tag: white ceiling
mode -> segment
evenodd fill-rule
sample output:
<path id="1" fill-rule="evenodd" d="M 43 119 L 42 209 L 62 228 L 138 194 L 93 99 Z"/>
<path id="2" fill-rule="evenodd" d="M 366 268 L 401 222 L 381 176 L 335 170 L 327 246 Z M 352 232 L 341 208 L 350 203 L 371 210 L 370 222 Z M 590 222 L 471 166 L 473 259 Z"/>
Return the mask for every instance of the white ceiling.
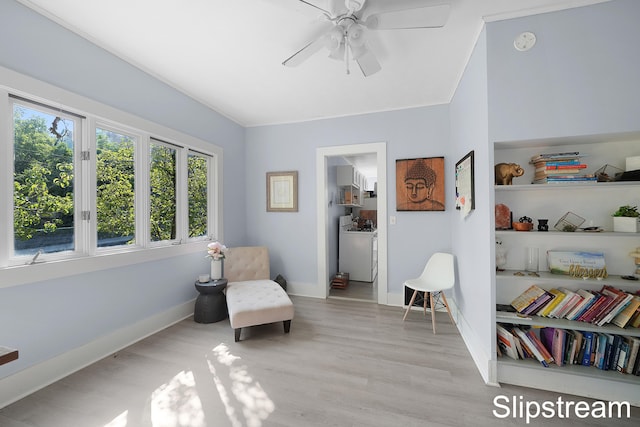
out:
<path id="1" fill-rule="evenodd" d="M 41 13 L 240 124 L 246 126 L 287 123 L 420 106 L 436 105 L 450 102 L 484 22 L 563 9 L 608 1 L 601 0 L 367 0 L 382 7 L 399 2 L 424 5 L 451 4 L 451 10 L 447 25 L 438 29 L 368 31 L 368 42 L 382 66 L 382 71 L 365 78 L 354 63 L 350 75 L 345 74 L 345 63 L 327 58 L 323 50 L 296 68 L 284 67 L 282 62 L 318 35 L 318 28 L 324 28 L 318 10 L 297 0 L 121 0 L 99 1 L 73 0 L 17 0 Z M 305 0 L 326 8 L 327 0 Z"/>

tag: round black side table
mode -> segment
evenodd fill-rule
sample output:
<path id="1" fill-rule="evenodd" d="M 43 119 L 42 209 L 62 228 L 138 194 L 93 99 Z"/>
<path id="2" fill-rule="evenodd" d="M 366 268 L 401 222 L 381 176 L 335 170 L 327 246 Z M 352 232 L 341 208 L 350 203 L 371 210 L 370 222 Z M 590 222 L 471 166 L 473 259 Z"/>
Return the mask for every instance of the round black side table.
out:
<path id="1" fill-rule="evenodd" d="M 222 279 L 214 280 L 204 283 L 196 281 L 195 286 L 200 293 L 196 300 L 194 312 L 194 321 L 198 323 L 212 323 L 220 321 L 227 318 L 228 314 L 225 295 L 222 291 L 227 286 L 228 280 L 223 278 Z"/>

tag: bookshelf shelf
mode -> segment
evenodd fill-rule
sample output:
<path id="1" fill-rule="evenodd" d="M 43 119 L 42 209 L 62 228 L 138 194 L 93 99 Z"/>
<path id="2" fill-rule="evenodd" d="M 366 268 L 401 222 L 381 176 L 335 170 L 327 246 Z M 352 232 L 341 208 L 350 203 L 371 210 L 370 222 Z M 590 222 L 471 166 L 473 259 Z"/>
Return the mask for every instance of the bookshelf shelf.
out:
<path id="1" fill-rule="evenodd" d="M 517 235 L 523 237 L 522 235 L 533 235 L 537 237 L 544 238 L 572 237 L 585 238 L 589 239 L 605 237 L 627 238 L 640 240 L 640 233 L 633 233 L 605 231 L 597 232 L 589 232 L 579 231 L 573 232 L 551 231 L 543 232 L 532 230 L 527 232 L 511 230 L 495 230 L 495 236 L 512 236 Z"/>
<path id="2" fill-rule="evenodd" d="M 556 274 L 552 274 L 547 271 L 540 271 L 536 274 L 540 277 L 530 276 L 522 270 L 506 270 L 496 272 L 496 279 L 500 281 L 518 281 L 529 282 L 534 281 L 540 283 L 558 284 L 558 285 L 574 287 L 585 287 L 593 289 L 600 289 L 605 283 L 622 289 L 628 291 L 634 291 L 638 289 L 640 285 L 640 281 L 622 279 L 620 275 L 610 275 L 606 278 L 602 280 L 590 279 L 586 280 L 569 276 Z M 524 273 L 524 276 L 515 276 L 519 272 Z"/>
<path id="3" fill-rule="evenodd" d="M 508 304 L 530 286 L 535 284 L 546 290 L 562 287 L 575 291 L 579 289 L 598 291 L 606 284 L 630 293 L 640 291 L 640 281 L 625 280 L 620 276 L 632 274 L 636 267 L 628 254 L 640 245 L 640 233 L 625 233 L 613 232 L 613 212 L 621 205 L 640 205 L 640 182 L 578 182 L 531 184 L 535 176 L 535 166 L 529 163 L 531 158 L 542 153 L 579 152 L 583 163 L 588 163 L 583 173 L 593 173 L 603 165 L 611 165 L 624 170 L 625 157 L 638 154 L 640 133 L 616 135 L 550 139 L 531 141 L 494 142 L 494 163 L 519 163 L 526 172 L 523 176 L 514 178 L 513 185 L 494 185 L 494 203 L 507 205 L 514 219 L 527 215 L 534 220 L 534 231 L 495 230 L 494 236 L 506 253 L 505 271 L 496 272 L 494 278 L 496 304 Z M 640 376 L 576 365 L 542 367 L 536 360 L 514 360 L 504 356 L 497 360 L 497 378 L 498 382 L 548 390 L 600 399 L 627 401 L 640 407 Z M 605 255 L 608 277 L 602 280 L 577 278 L 550 273 L 545 253 L 553 250 L 598 252 Z M 598 326 L 591 323 L 541 317 L 536 315 L 520 318 L 511 313 L 496 311 L 495 323 L 530 326 L 534 328 L 548 327 L 640 338 L 640 328 L 620 328 L 613 324 Z M 582 227 L 599 227 L 605 231 L 593 232 L 577 231 L 572 233 L 553 230 L 554 225 L 568 211 L 586 219 Z M 526 248 L 538 248 L 540 256 L 538 277 L 529 275 L 524 269 Z M 535 231 L 537 219 L 548 219 L 549 232 Z M 525 275 L 516 276 L 517 271 Z"/>
<path id="4" fill-rule="evenodd" d="M 498 362 L 497 368 L 498 374 L 498 381 L 511 384 L 548 390 L 556 392 L 584 396 L 595 399 L 602 399 L 621 402 L 625 401 L 635 406 L 640 406 L 640 377 L 611 371 L 603 371 L 596 368 L 577 365 L 567 365 L 562 367 L 554 366 L 544 367 L 532 360 L 515 360 L 503 357 Z"/>
<path id="5" fill-rule="evenodd" d="M 519 366 L 534 370 L 540 373 L 544 373 L 548 372 L 554 375 L 568 375 L 588 377 L 595 379 L 606 379 L 615 381 L 635 385 L 636 387 L 640 386 L 640 377 L 635 375 L 627 374 L 609 370 L 607 371 L 596 368 L 592 366 L 575 365 L 570 365 L 558 366 L 554 364 L 549 365 L 549 367 L 545 367 L 533 359 L 519 360 L 510 359 L 503 356 L 500 360 L 500 365 L 510 365 L 514 367 Z"/>
<path id="6" fill-rule="evenodd" d="M 517 192 L 524 191 L 556 191 L 577 190 L 611 189 L 622 188 L 628 191 L 630 187 L 640 187 L 640 182 L 624 181 L 617 182 L 583 182 L 561 183 L 535 184 L 498 185 L 494 186 L 496 192 L 509 192 L 513 191 Z"/>
<path id="7" fill-rule="evenodd" d="M 583 331 L 600 332 L 628 336 L 640 337 L 640 328 L 621 328 L 612 324 L 608 324 L 601 326 L 594 325 L 590 323 L 563 319 L 554 319 L 537 316 L 520 317 L 516 316 L 514 318 L 514 313 L 504 312 L 496 312 L 496 322 L 502 323 L 537 326 L 540 327 L 549 327 L 566 329 Z"/>

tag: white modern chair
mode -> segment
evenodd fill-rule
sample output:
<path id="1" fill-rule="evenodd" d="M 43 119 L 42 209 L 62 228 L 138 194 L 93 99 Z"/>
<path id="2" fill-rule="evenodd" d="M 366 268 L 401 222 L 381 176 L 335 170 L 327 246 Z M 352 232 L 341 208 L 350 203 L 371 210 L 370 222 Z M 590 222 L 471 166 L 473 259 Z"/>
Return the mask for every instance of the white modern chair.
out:
<path id="1" fill-rule="evenodd" d="M 455 283 L 454 258 L 452 254 L 444 253 L 434 253 L 428 261 L 420 277 L 414 279 L 410 279 L 404 282 L 404 286 L 414 290 L 414 291 L 402 321 L 405 320 L 414 303 L 419 292 L 424 292 L 424 314 L 426 317 L 427 298 L 429 298 L 432 319 L 433 333 L 436 334 L 436 323 L 435 319 L 436 305 L 438 299 L 442 300 L 440 304 L 445 307 L 453 324 L 455 324 L 443 290 L 452 288 Z"/>

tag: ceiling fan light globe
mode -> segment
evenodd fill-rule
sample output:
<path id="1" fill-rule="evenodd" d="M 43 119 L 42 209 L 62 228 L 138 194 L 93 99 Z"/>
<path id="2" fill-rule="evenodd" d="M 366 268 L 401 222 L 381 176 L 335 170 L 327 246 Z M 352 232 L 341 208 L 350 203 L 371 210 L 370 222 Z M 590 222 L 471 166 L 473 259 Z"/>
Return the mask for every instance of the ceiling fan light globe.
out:
<path id="1" fill-rule="evenodd" d="M 332 51 L 339 48 L 342 43 L 343 43 L 344 39 L 344 33 L 341 27 L 335 26 L 330 32 L 326 34 L 324 42 L 326 48 Z"/>
<path id="2" fill-rule="evenodd" d="M 365 35 L 363 26 L 358 24 L 353 24 L 349 29 L 347 35 L 348 41 L 351 46 L 360 46 L 364 45 L 365 41 Z"/>
<path id="3" fill-rule="evenodd" d="M 343 43 L 341 45 L 334 49 L 330 50 L 329 58 L 340 61 L 344 60 L 345 47 Z"/>

